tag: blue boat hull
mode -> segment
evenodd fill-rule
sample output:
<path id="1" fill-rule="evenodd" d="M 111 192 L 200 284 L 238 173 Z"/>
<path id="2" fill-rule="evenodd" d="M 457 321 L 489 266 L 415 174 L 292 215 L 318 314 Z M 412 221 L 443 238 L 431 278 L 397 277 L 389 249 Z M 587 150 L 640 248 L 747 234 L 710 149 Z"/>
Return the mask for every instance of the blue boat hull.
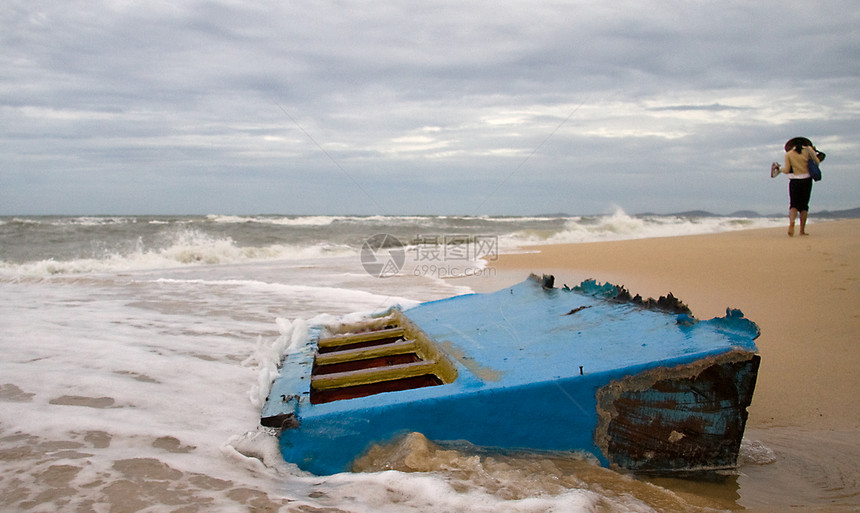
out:
<path id="1" fill-rule="evenodd" d="M 685 314 L 666 313 L 635 301 L 619 301 L 617 291 L 590 283 L 574 290 L 548 289 L 545 282 L 531 280 L 493 294 L 467 295 L 424 304 L 405 312 L 387 312 L 371 319 L 369 328 L 343 327 L 312 327 L 305 345 L 287 356 L 262 414 L 262 424 L 279 429 L 281 451 L 285 460 L 318 475 L 349 471 L 354 461 L 374 444 L 384 444 L 413 431 L 436 441 L 465 441 L 472 445 L 506 451 L 583 453 L 604 465 L 640 471 L 672 471 L 734 467 L 753 392 L 759 359 L 755 352 L 756 326 L 736 311 L 710 321 L 697 321 Z M 410 389 L 407 383 L 419 383 L 425 370 L 435 378 Z M 374 332 L 389 337 L 376 344 Z"/>

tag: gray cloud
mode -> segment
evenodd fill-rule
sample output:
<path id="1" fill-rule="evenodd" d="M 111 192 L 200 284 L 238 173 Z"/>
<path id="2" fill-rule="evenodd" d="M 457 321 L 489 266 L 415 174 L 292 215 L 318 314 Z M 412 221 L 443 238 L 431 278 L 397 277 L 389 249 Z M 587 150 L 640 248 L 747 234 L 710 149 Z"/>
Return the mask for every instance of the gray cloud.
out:
<path id="1" fill-rule="evenodd" d="M 860 10 L 849 0 L 819 2 L 814 8 L 802 2 L 544 2 L 316 3 L 308 6 L 282 2 L 61 3 L 32 1 L 6 1 L 0 12 L 0 213 L 377 213 L 467 213 L 604 212 L 620 206 L 630 211 L 667 211 L 699 208 L 722 212 L 751 208 L 767 212 L 784 210 L 785 185 L 767 177 L 770 161 L 782 159 L 781 144 L 793 135 L 808 135 L 827 153 L 826 178 L 814 192 L 813 208 L 854 208 L 860 187 L 854 174 L 860 113 L 857 100 Z"/>

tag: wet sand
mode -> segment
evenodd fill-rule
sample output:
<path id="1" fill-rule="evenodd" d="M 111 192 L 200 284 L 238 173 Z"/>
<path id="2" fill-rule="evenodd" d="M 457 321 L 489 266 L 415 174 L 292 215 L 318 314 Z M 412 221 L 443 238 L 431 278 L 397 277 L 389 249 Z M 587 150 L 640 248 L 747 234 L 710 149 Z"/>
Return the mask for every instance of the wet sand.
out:
<path id="1" fill-rule="evenodd" d="M 788 237 L 786 229 L 760 229 L 696 236 L 526 247 L 523 253 L 503 255 L 490 263 L 484 277 L 468 279 L 468 285 L 480 293 L 523 280 L 528 273 L 544 273 L 556 275 L 556 286 L 577 284 L 589 278 L 622 285 L 644 297 L 658 297 L 670 292 L 687 304 L 698 319 L 723 316 L 727 307 L 737 308 L 758 325 L 762 333 L 757 342 L 762 361 L 748 423 L 747 437 L 761 442 L 775 454 L 773 464 L 747 467 L 738 479 L 737 505 L 757 511 L 778 511 L 787 506 L 796 511 L 854 511 L 860 504 L 857 476 L 860 471 L 860 307 L 860 220 L 814 222 L 811 218 L 807 237 Z"/>

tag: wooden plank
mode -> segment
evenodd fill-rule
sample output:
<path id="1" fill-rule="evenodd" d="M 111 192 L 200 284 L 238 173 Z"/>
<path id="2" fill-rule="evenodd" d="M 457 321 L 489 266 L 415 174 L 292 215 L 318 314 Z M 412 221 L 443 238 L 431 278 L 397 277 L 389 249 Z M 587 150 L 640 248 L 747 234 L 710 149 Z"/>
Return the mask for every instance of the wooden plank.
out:
<path id="1" fill-rule="evenodd" d="M 311 392 L 310 397 L 311 404 L 319 404 L 336 401 L 354 399 L 389 392 L 410 390 L 444 384 L 436 375 L 430 374 L 420 376 L 376 383 L 325 390 L 315 390 Z"/>
<path id="2" fill-rule="evenodd" d="M 311 388 L 318 390 L 323 390 L 367 384 L 385 381 L 414 377 L 426 374 L 433 374 L 437 366 L 436 361 L 422 361 L 412 363 L 376 368 L 362 369 L 354 371 L 315 376 L 311 380 Z"/>
<path id="3" fill-rule="evenodd" d="M 316 365 L 326 365 L 348 361 L 368 359 L 383 356 L 407 353 L 415 351 L 417 346 L 414 340 L 400 340 L 395 342 L 383 345 L 360 348 L 316 355 L 315 360 Z"/>
<path id="4" fill-rule="evenodd" d="M 362 342 L 371 341 L 387 338 L 403 337 L 404 333 L 404 329 L 400 327 L 395 328 L 391 328 L 352 334 L 339 335 L 319 340 L 318 345 L 321 348 L 327 348 L 353 344 Z"/>

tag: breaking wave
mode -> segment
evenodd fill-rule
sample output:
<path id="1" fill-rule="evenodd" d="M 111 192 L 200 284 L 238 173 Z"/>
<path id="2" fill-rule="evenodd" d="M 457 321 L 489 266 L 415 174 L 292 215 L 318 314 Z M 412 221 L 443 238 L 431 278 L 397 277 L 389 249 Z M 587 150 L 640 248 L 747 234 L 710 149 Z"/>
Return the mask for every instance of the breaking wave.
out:
<path id="1" fill-rule="evenodd" d="M 278 244 L 263 246 L 241 246 L 229 237 L 213 237 L 196 230 L 185 230 L 176 234 L 175 239 L 165 246 L 148 247 L 139 239 L 131 250 L 103 250 L 101 255 L 83 258 L 61 259 L 48 258 L 20 263 L 0 262 L 0 274 L 9 277 L 37 277 L 64 274 L 75 274 L 141 270 L 167 268 L 191 265 L 207 265 L 230 264 L 274 260 L 303 260 L 356 254 L 355 249 L 344 245 L 321 243 L 312 245 Z"/>
<path id="2" fill-rule="evenodd" d="M 495 249 L 500 253 L 517 251 L 521 246 L 678 236 L 780 226 L 785 223 L 782 219 L 699 216 L 631 216 L 620 210 L 609 216 L 541 216 L 525 217 L 451 216 L 250 216 L 224 215 L 194 216 L 139 216 L 17 217 L 0 219 L 0 277 L 40 277 L 56 275 L 141 270 L 194 265 L 212 265 L 284 260 L 307 260 L 358 255 L 364 242 L 376 234 L 390 234 L 405 244 L 422 244 L 414 241 L 463 241 L 465 236 L 496 240 Z"/>
<path id="3" fill-rule="evenodd" d="M 526 229 L 517 231 L 506 237 L 509 244 L 516 245 L 529 245 L 574 243 L 697 235 L 747 229 L 777 227 L 785 223 L 782 219 L 766 218 L 712 217 L 659 216 L 631 216 L 618 209 L 612 216 L 603 216 L 566 218 L 561 228 L 556 230 L 536 229 Z"/>

